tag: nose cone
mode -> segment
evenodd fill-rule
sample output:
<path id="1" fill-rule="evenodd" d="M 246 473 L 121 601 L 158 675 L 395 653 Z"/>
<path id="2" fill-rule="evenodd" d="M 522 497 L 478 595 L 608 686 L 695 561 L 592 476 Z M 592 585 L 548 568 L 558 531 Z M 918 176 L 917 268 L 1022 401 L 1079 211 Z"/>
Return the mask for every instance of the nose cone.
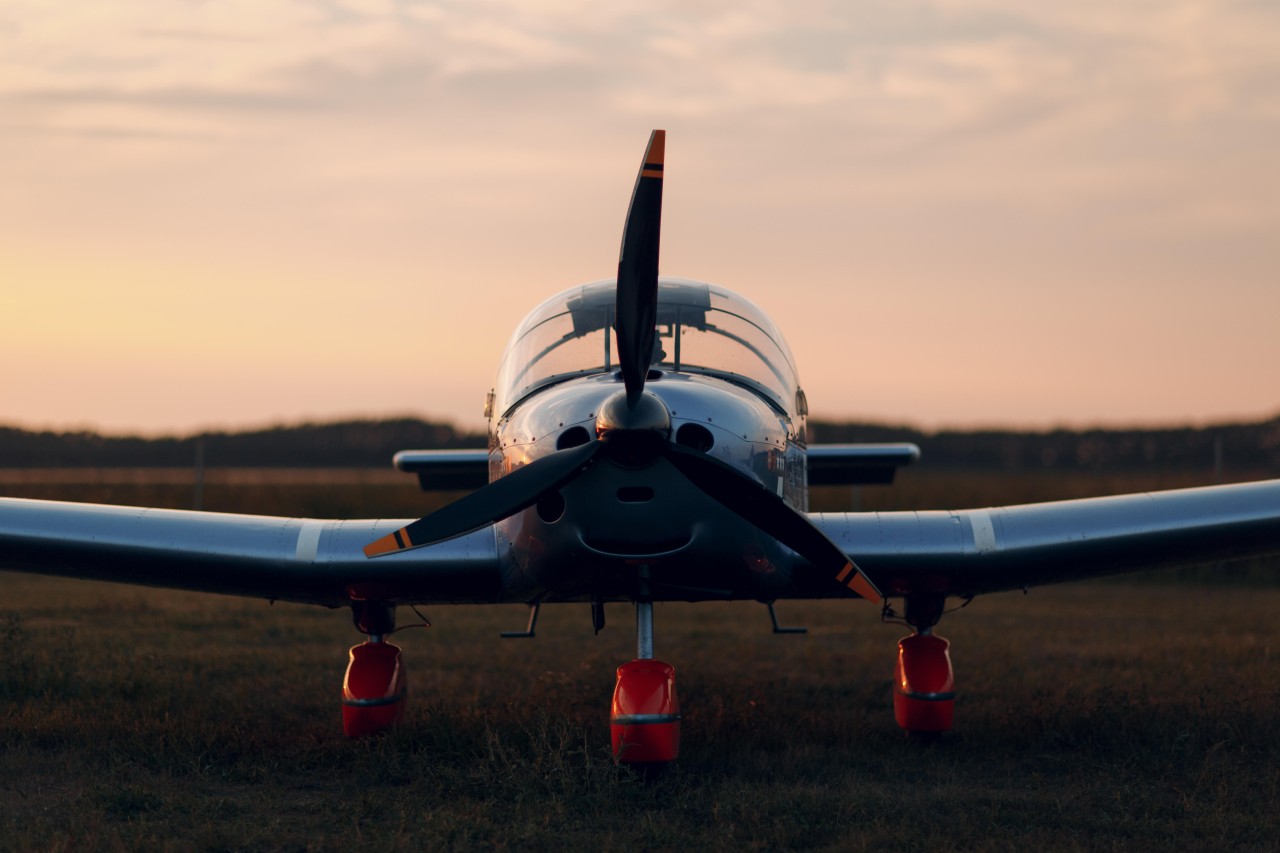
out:
<path id="1" fill-rule="evenodd" d="M 671 415 L 664 402 L 652 393 L 645 392 L 640 395 L 634 407 L 628 406 L 625 391 L 619 391 L 604 402 L 596 418 L 596 430 L 599 437 L 618 430 L 633 432 L 647 432 L 660 434 L 664 440 L 669 440 L 671 432 Z"/>

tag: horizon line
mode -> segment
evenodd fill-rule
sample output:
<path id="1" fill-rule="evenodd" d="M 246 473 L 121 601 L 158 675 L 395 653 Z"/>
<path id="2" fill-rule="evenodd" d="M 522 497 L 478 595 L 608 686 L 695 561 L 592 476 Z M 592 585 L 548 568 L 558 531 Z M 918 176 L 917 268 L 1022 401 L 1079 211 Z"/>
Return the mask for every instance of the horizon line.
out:
<path id="1" fill-rule="evenodd" d="M 1111 432 L 1193 430 L 1259 425 L 1280 419 L 1280 407 L 1265 413 L 1208 416 L 1183 420 L 1142 420 L 1138 419 L 1107 421 L 1093 420 L 1074 422 L 1064 418 L 1047 422 L 1020 422 L 976 421 L 971 423 L 944 421 L 926 425 L 906 419 L 896 420 L 888 416 L 808 415 L 807 422 L 837 425 L 853 425 L 931 434 L 954 432 L 1001 432 L 1034 433 L 1107 431 Z M 236 424 L 209 424 L 186 428 L 152 430 L 139 427 L 105 428 L 90 422 L 63 424 L 43 424 L 18 421 L 0 421 L 0 430 L 14 430 L 31 433 L 49 433 L 57 435 L 90 434 L 109 439 L 182 440 L 217 434 L 232 435 L 354 423 L 385 423 L 408 420 L 450 428 L 460 434 L 485 434 L 484 426 L 468 427 L 446 417 L 412 412 L 379 414 L 360 414 L 283 418 Z"/>

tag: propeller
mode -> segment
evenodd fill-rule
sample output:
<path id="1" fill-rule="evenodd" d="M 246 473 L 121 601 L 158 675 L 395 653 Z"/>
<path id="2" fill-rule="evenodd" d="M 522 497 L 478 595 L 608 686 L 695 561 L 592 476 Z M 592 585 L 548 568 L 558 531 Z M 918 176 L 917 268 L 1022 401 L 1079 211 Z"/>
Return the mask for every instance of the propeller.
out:
<path id="1" fill-rule="evenodd" d="M 727 463 L 670 441 L 671 417 L 661 399 L 643 392 L 656 338 L 659 240 L 665 131 L 652 132 L 635 186 L 625 225 L 618 269 L 615 330 L 625 390 L 605 401 L 596 418 L 598 440 L 551 453 L 517 469 L 465 497 L 364 547 L 368 557 L 434 544 L 500 521 L 537 503 L 542 496 L 555 493 L 589 468 L 601 451 L 628 468 L 663 456 L 692 484 L 732 512 L 808 560 L 818 571 L 832 574 L 839 583 L 874 603 L 882 600 L 879 590 L 817 526 L 756 480 Z"/>
<path id="2" fill-rule="evenodd" d="M 837 581 L 874 604 L 882 599 L 881 593 L 836 544 L 804 515 L 787 504 L 782 498 L 736 468 L 704 453 L 677 444 L 667 443 L 662 453 L 690 482 L 737 515 L 807 559 L 819 570 L 834 574 Z"/>
<path id="3" fill-rule="evenodd" d="M 636 181 L 625 224 L 618 266 L 615 323 L 619 360 L 624 381 L 628 408 L 634 408 L 640 398 L 653 356 L 656 329 L 659 251 L 665 141 L 665 130 L 653 130 Z"/>
<path id="4" fill-rule="evenodd" d="M 435 512 L 375 541 L 363 549 L 367 557 L 428 545 L 459 536 L 509 517 L 535 504 L 541 496 L 559 490 L 589 465 L 603 445 L 598 441 L 558 451 L 521 467 Z"/>

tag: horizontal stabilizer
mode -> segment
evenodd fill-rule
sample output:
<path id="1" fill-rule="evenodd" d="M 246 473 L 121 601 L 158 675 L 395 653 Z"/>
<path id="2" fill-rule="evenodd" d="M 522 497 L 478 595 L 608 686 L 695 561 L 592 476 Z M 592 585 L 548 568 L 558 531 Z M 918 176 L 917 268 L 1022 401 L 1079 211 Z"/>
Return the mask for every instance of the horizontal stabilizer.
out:
<path id="1" fill-rule="evenodd" d="M 836 444 L 810 445 L 807 452 L 808 462 L 808 482 L 810 486 L 888 484 L 893 482 L 897 468 L 912 464 L 920 458 L 920 447 L 909 443 L 878 443 L 874 444 Z"/>
<path id="2" fill-rule="evenodd" d="M 404 450 L 396 453 L 393 460 L 395 466 L 398 470 L 417 474 L 422 491 L 457 491 L 478 489 L 488 483 L 489 455 L 486 450 Z"/>

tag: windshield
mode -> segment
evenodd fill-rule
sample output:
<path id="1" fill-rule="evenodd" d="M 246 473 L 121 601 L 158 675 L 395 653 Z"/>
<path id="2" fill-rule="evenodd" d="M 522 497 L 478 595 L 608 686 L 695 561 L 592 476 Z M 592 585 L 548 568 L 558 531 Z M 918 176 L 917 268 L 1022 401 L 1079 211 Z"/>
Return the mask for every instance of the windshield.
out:
<path id="1" fill-rule="evenodd" d="M 795 417 L 797 382 L 793 359 L 781 335 L 760 309 L 739 295 L 708 284 L 663 277 L 659 283 L 657 321 L 658 339 L 653 364 L 664 370 L 720 376 L 756 391 L 787 414 Z M 516 330 L 503 357 L 495 389 L 495 411 L 502 415 L 515 403 L 537 389 L 577 376 L 608 372 L 618 369 L 612 341 L 616 285 L 611 279 L 577 287 L 554 296 L 535 309 Z"/>

